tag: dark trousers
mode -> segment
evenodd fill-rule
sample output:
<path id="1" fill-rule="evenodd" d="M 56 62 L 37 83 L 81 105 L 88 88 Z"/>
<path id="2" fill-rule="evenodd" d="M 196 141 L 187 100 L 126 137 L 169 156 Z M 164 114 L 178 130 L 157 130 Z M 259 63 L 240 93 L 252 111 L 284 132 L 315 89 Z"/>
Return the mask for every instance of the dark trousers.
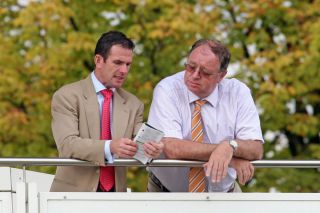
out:
<path id="1" fill-rule="evenodd" d="M 170 192 L 160 181 L 153 173 L 149 172 L 148 184 L 147 189 L 148 192 Z"/>
<path id="2" fill-rule="evenodd" d="M 148 192 L 170 192 L 160 181 L 153 173 L 149 172 L 148 184 L 147 189 Z M 242 192 L 240 187 L 237 182 L 234 182 L 234 183 L 228 191 L 228 193 L 240 193 Z"/>

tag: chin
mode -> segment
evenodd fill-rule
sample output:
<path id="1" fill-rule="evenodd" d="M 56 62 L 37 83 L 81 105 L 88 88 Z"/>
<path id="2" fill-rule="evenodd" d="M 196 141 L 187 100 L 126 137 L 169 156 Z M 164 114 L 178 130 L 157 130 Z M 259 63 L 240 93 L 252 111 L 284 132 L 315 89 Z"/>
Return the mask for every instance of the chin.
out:
<path id="1" fill-rule="evenodd" d="M 200 92 L 202 91 L 189 89 L 191 92 L 200 98 L 202 98 L 207 97 L 203 94 L 205 93 Z"/>
<path id="2" fill-rule="evenodd" d="M 114 86 L 114 88 L 118 88 L 122 87 L 123 83 L 115 83 Z"/>
<path id="3" fill-rule="evenodd" d="M 199 92 L 197 88 L 190 86 L 188 86 L 188 89 L 193 93 L 197 95 Z"/>
<path id="4" fill-rule="evenodd" d="M 194 90 L 190 89 L 191 92 L 198 96 L 199 96 L 199 92 L 196 90 Z"/>

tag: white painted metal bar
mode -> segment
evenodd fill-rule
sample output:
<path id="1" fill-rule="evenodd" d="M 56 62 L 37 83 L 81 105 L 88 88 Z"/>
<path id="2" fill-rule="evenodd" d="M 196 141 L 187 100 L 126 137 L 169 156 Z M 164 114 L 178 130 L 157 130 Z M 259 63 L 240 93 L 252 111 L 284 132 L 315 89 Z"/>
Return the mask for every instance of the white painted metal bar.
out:
<path id="1" fill-rule="evenodd" d="M 0 190 L 0 213 L 12 213 L 12 197 L 10 192 L 1 192 Z"/>
<path id="2" fill-rule="evenodd" d="M 38 195 L 37 184 L 33 182 L 29 183 L 28 184 L 28 195 L 27 193 L 28 199 L 27 212 L 30 213 L 38 213 L 39 211 L 39 207 L 38 209 L 39 203 Z"/>
<path id="3" fill-rule="evenodd" d="M 40 213 L 51 213 L 56 212 L 63 213 L 78 212 L 76 213 L 89 212 L 105 212 L 107 210 L 111 212 L 124 212 L 139 213 L 144 212 L 165 213 L 174 213 L 180 210 L 185 213 L 204 212 L 231 212 L 244 213 L 256 211 L 260 213 L 280 212 L 301 213 L 308 209 L 308 213 L 319 213 L 320 207 L 320 197 L 315 193 L 40 193 Z"/>
<path id="4" fill-rule="evenodd" d="M 27 190 L 27 186 L 25 182 L 18 182 L 16 186 L 16 211 L 17 209 L 16 213 L 27 213 L 27 207 L 26 203 L 27 201 L 27 193 L 26 195 Z"/>

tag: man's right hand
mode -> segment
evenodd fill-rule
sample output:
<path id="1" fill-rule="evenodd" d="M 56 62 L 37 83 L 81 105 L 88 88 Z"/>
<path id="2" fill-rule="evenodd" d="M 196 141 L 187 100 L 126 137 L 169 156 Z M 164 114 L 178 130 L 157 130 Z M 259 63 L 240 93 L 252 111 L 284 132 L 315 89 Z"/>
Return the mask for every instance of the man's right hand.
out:
<path id="1" fill-rule="evenodd" d="M 233 154 L 233 150 L 228 141 L 224 141 L 219 144 L 216 147 L 211 154 L 211 155 L 208 162 L 204 164 L 204 167 L 206 171 L 206 175 L 207 177 L 211 177 L 212 182 L 215 183 L 219 183 L 222 179 L 226 177 L 228 168 L 228 166 L 232 158 Z"/>
<path id="2" fill-rule="evenodd" d="M 132 141 L 131 139 L 126 138 L 122 138 L 120 139 L 112 140 L 110 144 L 110 149 L 111 153 L 116 154 L 118 157 L 123 158 L 132 158 L 135 154 L 137 151 L 137 144 Z"/>

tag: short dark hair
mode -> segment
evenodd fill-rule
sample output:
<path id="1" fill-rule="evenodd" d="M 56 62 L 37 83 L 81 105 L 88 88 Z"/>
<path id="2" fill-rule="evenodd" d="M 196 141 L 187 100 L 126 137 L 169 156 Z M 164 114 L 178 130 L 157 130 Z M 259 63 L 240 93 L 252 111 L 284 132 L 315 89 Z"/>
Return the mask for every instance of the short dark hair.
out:
<path id="1" fill-rule="evenodd" d="M 132 40 L 128 38 L 127 37 L 126 35 L 121 32 L 117 31 L 108 31 L 110 32 L 103 33 L 99 39 L 96 45 L 95 51 L 95 55 L 99 54 L 100 55 L 103 57 L 104 61 L 108 58 L 110 51 L 111 47 L 115 45 L 119 45 L 124 48 L 133 50 L 135 46 Z"/>
<path id="2" fill-rule="evenodd" d="M 217 56 L 220 62 L 220 69 L 219 69 L 221 72 L 226 71 L 231 58 L 231 55 L 229 51 L 220 41 L 213 39 L 200 39 L 194 43 L 189 51 L 188 56 L 190 55 L 193 50 L 200 46 L 204 45 L 208 45 L 213 53 Z"/>

